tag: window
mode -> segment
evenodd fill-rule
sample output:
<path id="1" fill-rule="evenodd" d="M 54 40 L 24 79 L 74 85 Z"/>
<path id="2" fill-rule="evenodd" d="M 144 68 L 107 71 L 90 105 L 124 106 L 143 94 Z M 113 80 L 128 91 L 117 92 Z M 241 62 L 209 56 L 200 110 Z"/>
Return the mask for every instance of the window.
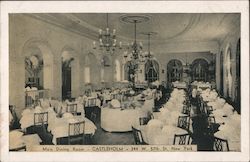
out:
<path id="1" fill-rule="evenodd" d="M 145 80 L 149 82 L 150 83 L 155 81 L 158 80 L 159 76 L 159 64 L 154 60 L 149 60 L 145 65 Z"/>
<path id="2" fill-rule="evenodd" d="M 206 82 L 208 79 L 208 66 L 209 68 L 208 62 L 204 59 L 197 59 L 193 61 L 192 66 L 192 81 L 202 81 Z"/>
<path id="3" fill-rule="evenodd" d="M 226 52 L 225 61 L 225 70 L 226 74 L 225 72 L 226 88 L 227 86 L 226 92 L 226 96 L 230 98 L 232 97 L 232 62 L 231 58 L 232 60 L 232 55 L 230 47 L 229 47 Z"/>
<path id="4" fill-rule="evenodd" d="M 171 82 L 178 81 L 182 80 L 183 67 L 181 61 L 174 59 L 172 61 L 171 59 L 167 65 L 167 78 L 168 82 Z"/>

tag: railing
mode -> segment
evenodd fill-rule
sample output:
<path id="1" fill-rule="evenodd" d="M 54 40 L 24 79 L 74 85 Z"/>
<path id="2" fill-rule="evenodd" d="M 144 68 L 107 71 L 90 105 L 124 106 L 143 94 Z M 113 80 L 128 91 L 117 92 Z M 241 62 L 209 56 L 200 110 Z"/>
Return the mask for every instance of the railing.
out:
<path id="1" fill-rule="evenodd" d="M 25 106 L 28 107 L 32 106 L 32 105 L 40 99 L 43 98 L 49 98 L 49 89 L 45 89 L 43 90 L 35 90 L 25 91 Z"/>

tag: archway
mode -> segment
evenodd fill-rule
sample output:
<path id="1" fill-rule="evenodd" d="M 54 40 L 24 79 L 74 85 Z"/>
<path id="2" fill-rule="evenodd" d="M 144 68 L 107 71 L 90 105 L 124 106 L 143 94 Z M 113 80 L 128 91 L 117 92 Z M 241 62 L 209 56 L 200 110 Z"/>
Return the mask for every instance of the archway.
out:
<path id="1" fill-rule="evenodd" d="M 25 57 L 25 66 L 31 66 L 30 57 L 36 62 L 35 59 L 37 58 L 40 68 L 41 68 L 39 73 L 38 76 L 39 84 L 33 79 L 29 80 L 31 81 L 31 80 L 35 81 L 35 83 L 41 87 L 38 88 L 46 89 L 50 90 L 50 94 L 47 95 L 52 95 L 54 89 L 53 78 L 53 66 L 54 62 L 53 59 L 53 55 L 50 46 L 47 41 L 36 38 L 33 38 L 28 41 L 25 44 L 22 52 Z M 34 57 L 31 56 L 36 56 Z M 28 79 L 28 74 L 27 77 Z"/>
<path id="2" fill-rule="evenodd" d="M 183 70 L 183 66 L 181 61 L 176 59 L 173 59 L 169 61 L 167 65 L 167 78 L 168 82 L 170 82 L 181 81 L 182 79 Z"/>
<path id="3" fill-rule="evenodd" d="M 79 61 L 77 53 L 73 48 L 66 46 L 62 49 L 61 56 L 61 65 L 62 74 L 61 72 L 62 82 L 61 86 L 62 90 L 62 99 L 68 99 L 76 97 L 79 95 Z"/>
<path id="4" fill-rule="evenodd" d="M 62 98 L 63 100 L 68 99 L 70 99 L 72 94 L 71 89 L 72 89 L 71 84 L 72 86 L 72 63 L 74 59 L 70 51 L 63 51 L 62 54 Z"/>
<path id="5" fill-rule="evenodd" d="M 195 59 L 192 64 L 191 66 L 192 74 L 192 81 L 202 81 L 206 82 L 208 79 L 208 62 L 204 59 Z"/>

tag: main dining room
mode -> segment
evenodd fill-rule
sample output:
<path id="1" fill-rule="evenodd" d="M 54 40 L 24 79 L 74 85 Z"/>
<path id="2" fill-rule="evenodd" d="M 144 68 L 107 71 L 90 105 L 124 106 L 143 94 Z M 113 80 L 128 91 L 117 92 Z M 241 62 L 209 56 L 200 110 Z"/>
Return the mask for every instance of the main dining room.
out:
<path id="1" fill-rule="evenodd" d="M 193 145 L 197 147 L 197 151 L 241 151 L 241 66 L 240 62 L 241 50 L 240 34 L 241 30 L 241 15 L 237 13 L 18 13 L 9 15 L 9 151 L 32 151 L 33 146 L 44 145 L 169 145 Z"/>

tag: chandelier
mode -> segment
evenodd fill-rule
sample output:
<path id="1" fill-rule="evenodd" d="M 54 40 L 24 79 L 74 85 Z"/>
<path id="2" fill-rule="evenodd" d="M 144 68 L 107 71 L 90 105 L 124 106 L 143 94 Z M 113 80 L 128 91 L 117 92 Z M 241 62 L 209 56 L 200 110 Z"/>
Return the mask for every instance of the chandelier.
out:
<path id="1" fill-rule="evenodd" d="M 106 30 L 103 31 L 101 28 L 99 31 L 99 37 L 98 35 L 99 41 L 99 49 L 103 51 L 104 50 L 108 53 L 109 53 L 113 54 L 116 48 L 117 46 L 118 48 L 116 37 L 116 31 L 114 28 L 112 32 L 110 30 L 108 22 L 108 12 L 106 16 L 106 21 L 107 25 Z M 96 43 L 94 40 L 93 44 L 94 48 L 93 46 L 94 49 L 98 48 L 96 47 Z M 119 46 L 120 50 L 122 48 L 122 44 L 120 41 Z"/>
<path id="2" fill-rule="evenodd" d="M 141 57 L 145 58 L 143 60 L 145 61 L 146 59 L 146 61 L 151 59 L 152 57 L 153 59 L 153 54 L 150 49 L 151 46 L 150 45 L 151 42 L 150 41 L 151 36 L 153 35 L 157 35 L 157 32 L 143 32 L 145 33 L 140 33 L 147 36 L 148 40 L 148 51 L 144 53 L 145 54 Z"/>
<path id="3" fill-rule="evenodd" d="M 142 15 L 126 15 L 121 17 L 121 21 L 128 23 L 130 23 L 134 24 L 134 41 L 130 44 L 128 44 L 127 51 L 125 51 L 124 56 L 125 59 L 127 59 L 129 54 L 129 59 L 131 59 L 130 61 L 134 62 L 134 64 L 138 64 L 139 62 L 143 62 L 142 46 L 142 42 L 138 43 L 137 38 L 137 24 L 148 21 L 149 19 L 149 17 Z"/>

